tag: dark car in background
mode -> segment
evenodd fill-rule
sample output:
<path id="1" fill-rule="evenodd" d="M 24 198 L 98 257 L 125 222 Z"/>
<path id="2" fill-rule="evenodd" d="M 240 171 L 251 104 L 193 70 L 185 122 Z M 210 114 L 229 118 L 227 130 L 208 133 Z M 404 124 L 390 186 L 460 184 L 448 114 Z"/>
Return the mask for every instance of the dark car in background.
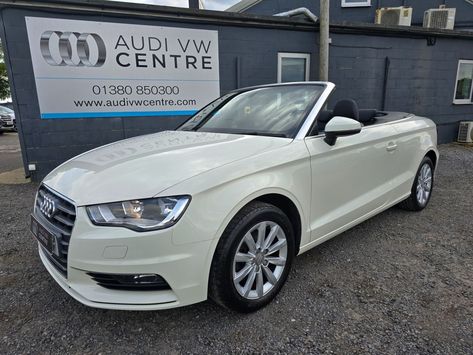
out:
<path id="1" fill-rule="evenodd" d="M 0 106 L 0 134 L 1 134 L 5 131 L 17 131 L 15 115 L 14 111 L 9 108 L 4 106 Z"/>

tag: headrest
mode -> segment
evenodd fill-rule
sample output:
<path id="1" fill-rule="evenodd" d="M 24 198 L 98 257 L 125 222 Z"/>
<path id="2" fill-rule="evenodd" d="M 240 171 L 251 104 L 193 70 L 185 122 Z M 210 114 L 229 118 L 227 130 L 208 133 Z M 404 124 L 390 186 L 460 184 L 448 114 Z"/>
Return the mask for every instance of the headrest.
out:
<path id="1" fill-rule="evenodd" d="M 350 99 L 342 99 L 337 102 L 333 110 L 333 116 L 340 116 L 349 118 L 357 120 L 359 119 L 358 106 L 356 102 L 354 100 Z"/>

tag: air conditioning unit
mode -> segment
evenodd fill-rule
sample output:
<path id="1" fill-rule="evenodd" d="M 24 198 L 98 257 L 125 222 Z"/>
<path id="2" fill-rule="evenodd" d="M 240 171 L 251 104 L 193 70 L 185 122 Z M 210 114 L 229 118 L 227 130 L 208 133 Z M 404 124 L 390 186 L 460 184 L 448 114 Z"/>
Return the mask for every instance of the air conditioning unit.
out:
<path id="1" fill-rule="evenodd" d="M 437 9 L 430 9 L 424 12 L 423 26 L 424 28 L 447 29 L 453 30 L 454 29 L 456 9 L 454 8 L 448 8 L 442 7 Z"/>
<path id="2" fill-rule="evenodd" d="M 412 7 L 406 7 L 400 6 L 402 7 L 392 7 L 380 8 L 376 10 L 375 24 L 380 24 L 388 26 L 410 26 L 412 18 Z"/>
<path id="3" fill-rule="evenodd" d="M 473 143 L 473 121 L 465 121 L 460 123 L 458 135 L 458 142 L 465 143 Z"/>

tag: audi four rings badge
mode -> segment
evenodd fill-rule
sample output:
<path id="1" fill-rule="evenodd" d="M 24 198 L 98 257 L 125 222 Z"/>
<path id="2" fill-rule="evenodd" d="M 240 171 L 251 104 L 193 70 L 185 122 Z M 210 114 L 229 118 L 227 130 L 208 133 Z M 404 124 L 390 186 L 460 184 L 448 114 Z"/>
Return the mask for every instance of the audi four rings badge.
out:
<path id="1" fill-rule="evenodd" d="M 55 66 L 76 66 L 99 67 L 105 63 L 106 55 L 106 49 L 104 41 L 98 34 L 92 33 L 64 32 L 56 31 L 47 31 L 42 34 L 40 41 L 40 47 L 42 55 L 48 64 Z M 88 41 L 95 43 L 97 53 L 95 62 L 92 59 L 92 52 Z M 59 54 L 60 58 L 54 58 L 51 49 L 53 44 L 57 46 L 56 50 Z"/>
<path id="2" fill-rule="evenodd" d="M 51 218 L 55 215 L 56 211 L 56 208 L 55 201 L 51 198 L 45 195 L 42 200 L 40 204 L 40 210 L 43 214 L 49 218 Z"/>

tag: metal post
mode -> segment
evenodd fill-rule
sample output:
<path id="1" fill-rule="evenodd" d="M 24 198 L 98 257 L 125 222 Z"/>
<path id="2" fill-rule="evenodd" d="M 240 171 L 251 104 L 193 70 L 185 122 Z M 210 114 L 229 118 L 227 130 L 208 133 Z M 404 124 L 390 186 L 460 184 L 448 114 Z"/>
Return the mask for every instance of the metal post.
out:
<path id="1" fill-rule="evenodd" d="M 329 63 L 329 14 L 330 0 L 320 0 L 320 16 L 319 20 L 320 26 L 320 32 L 319 65 L 319 80 L 324 81 L 328 81 Z"/>
<path id="2" fill-rule="evenodd" d="M 190 0 L 188 1 L 189 5 L 189 8 L 194 9 L 199 9 L 199 0 Z"/>

